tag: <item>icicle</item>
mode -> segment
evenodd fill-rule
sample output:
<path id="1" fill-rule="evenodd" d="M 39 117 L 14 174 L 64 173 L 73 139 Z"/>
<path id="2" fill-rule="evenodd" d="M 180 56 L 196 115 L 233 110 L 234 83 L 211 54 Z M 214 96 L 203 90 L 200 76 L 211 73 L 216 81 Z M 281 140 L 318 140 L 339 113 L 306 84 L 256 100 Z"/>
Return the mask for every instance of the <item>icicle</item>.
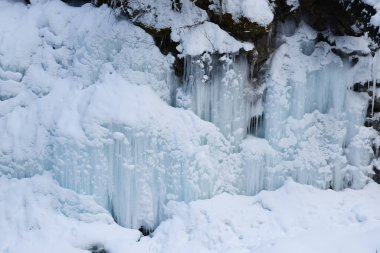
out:
<path id="1" fill-rule="evenodd" d="M 251 118 L 262 113 L 258 95 L 254 91 L 248 80 L 249 74 L 249 69 L 247 61 L 244 57 L 233 54 L 217 55 L 206 54 L 198 57 L 187 57 L 185 61 L 185 93 L 189 94 L 191 101 L 191 109 L 200 117 L 215 124 L 228 139 L 237 146 L 245 137 L 247 132 L 244 130 L 250 127 Z M 258 103 L 260 108 L 255 108 Z"/>
<path id="2" fill-rule="evenodd" d="M 372 82 L 372 96 L 371 113 L 371 117 L 374 117 L 374 111 L 376 96 L 377 95 L 376 92 L 377 74 L 377 53 L 375 53 L 372 59 L 372 67 L 371 71 L 372 77 L 371 76 Z"/>

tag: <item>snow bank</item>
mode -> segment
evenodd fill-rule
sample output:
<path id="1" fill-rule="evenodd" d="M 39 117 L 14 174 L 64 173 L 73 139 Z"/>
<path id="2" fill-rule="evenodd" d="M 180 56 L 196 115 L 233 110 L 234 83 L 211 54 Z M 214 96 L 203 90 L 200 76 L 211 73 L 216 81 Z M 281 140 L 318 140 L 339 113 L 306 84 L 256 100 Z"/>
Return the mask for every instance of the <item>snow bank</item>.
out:
<path id="1" fill-rule="evenodd" d="M 128 253 L 215 252 L 221 253 L 228 252 L 281 252 L 334 253 L 338 252 L 355 253 L 373 253 L 380 249 L 378 237 L 380 233 L 380 186 L 372 183 L 361 190 L 345 190 L 341 192 L 319 190 L 314 188 L 289 181 L 277 191 L 269 192 L 265 191 L 253 197 L 223 194 L 210 199 L 187 203 L 171 201 L 166 208 L 170 218 L 162 223 L 151 236 L 142 237 L 139 231 L 122 228 L 114 223 L 109 214 L 95 203 L 91 197 L 78 195 L 71 191 L 61 188 L 47 175 L 25 179 L 12 179 L 0 178 L 0 251 L 11 253 L 27 252 L 32 249 L 39 252 L 75 253 L 84 252 L 94 246 L 103 247 L 107 252 L 118 253 L 124 252 Z"/>
<path id="2" fill-rule="evenodd" d="M 94 246 L 103 247 L 111 252 L 120 252 L 120 247 L 124 245 L 124 249 L 137 241 L 140 237 L 139 231 L 122 228 L 115 223 L 108 212 L 96 204 L 93 198 L 78 195 L 71 191 L 59 187 L 55 181 L 48 175 L 34 177 L 30 179 L 8 179 L 0 176 L 0 252 L 16 253 L 33 251 L 40 252 L 74 253 L 85 252 Z"/>
<path id="3" fill-rule="evenodd" d="M 174 202 L 170 202 L 168 208 L 172 214 L 172 218 L 162 223 L 155 232 L 152 240 L 157 252 L 220 252 L 300 252 L 315 253 L 319 252 L 332 253 L 341 252 L 354 253 L 358 252 L 373 253 L 380 249 L 380 243 L 378 239 L 380 232 L 380 208 L 378 204 L 380 200 L 380 187 L 375 184 L 370 184 L 360 191 L 348 190 L 340 192 L 318 190 L 309 186 L 300 185 L 288 180 L 284 186 L 275 192 L 262 192 L 254 197 L 236 196 L 225 194 L 217 196 L 209 200 L 197 201 L 187 204 Z"/>

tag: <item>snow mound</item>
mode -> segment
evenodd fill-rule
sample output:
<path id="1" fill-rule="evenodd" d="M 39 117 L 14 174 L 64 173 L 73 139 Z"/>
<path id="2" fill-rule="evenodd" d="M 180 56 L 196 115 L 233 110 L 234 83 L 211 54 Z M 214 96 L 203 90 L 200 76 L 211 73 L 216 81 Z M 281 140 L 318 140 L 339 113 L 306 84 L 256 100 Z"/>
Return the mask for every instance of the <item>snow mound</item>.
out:
<path id="1" fill-rule="evenodd" d="M 318 190 L 309 186 L 300 185 L 288 180 L 283 187 L 273 192 L 263 191 L 254 197 L 236 196 L 225 194 L 220 195 L 208 200 L 195 201 L 188 204 L 173 202 L 169 202 L 168 209 L 172 214 L 172 218 L 162 223 L 155 232 L 152 240 L 157 252 L 169 253 L 174 252 L 237 252 L 241 253 L 250 252 L 300 252 L 315 253 L 319 252 L 332 253 L 341 252 L 354 253 L 358 252 L 373 253 L 380 249 L 380 243 L 378 239 L 380 232 L 380 208 L 378 204 L 380 200 L 380 186 L 371 183 L 362 190 L 346 190 L 339 192 Z"/>
<path id="2" fill-rule="evenodd" d="M 8 179 L 0 176 L 0 252 L 14 253 L 27 252 L 31 250 L 38 252 L 52 252 L 79 253 L 96 246 L 115 252 L 124 244 L 124 247 L 137 241 L 141 235 L 139 231 L 122 228 L 115 223 L 108 212 L 96 204 L 93 198 L 78 195 L 72 191 L 60 188 L 54 180 L 48 174 L 27 179 Z"/>
<path id="3" fill-rule="evenodd" d="M 140 231 L 123 228 L 114 223 L 111 216 L 90 197 L 77 194 L 69 190 L 59 187 L 49 174 L 26 179 L 8 179 L 0 176 L 0 251 L 10 253 L 28 252 L 32 249 L 38 252 L 77 253 L 84 252 L 95 246 L 103 248 L 108 252 L 117 253 L 160 253 L 183 252 L 216 253 L 281 252 L 334 253 L 338 252 L 355 253 L 373 253 L 380 249 L 378 237 L 380 233 L 380 186 L 372 183 L 361 190 L 346 189 L 340 192 L 319 190 L 312 187 L 298 184 L 288 180 L 283 187 L 273 192 L 264 191 L 254 197 L 222 194 L 210 199 L 187 203 L 170 201 L 166 209 L 170 218 L 162 223 L 151 236 L 141 237 Z"/>

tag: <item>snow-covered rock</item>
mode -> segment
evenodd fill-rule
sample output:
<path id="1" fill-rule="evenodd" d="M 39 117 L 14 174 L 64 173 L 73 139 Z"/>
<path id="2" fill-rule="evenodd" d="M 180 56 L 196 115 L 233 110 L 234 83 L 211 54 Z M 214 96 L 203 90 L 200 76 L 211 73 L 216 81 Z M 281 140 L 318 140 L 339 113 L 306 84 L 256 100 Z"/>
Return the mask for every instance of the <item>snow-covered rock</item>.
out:
<path id="1" fill-rule="evenodd" d="M 252 43 L 238 41 L 217 25 L 213 23 L 205 21 L 204 23 L 194 26 L 184 28 L 180 29 L 176 29 L 171 33 L 171 37 L 173 41 L 181 43 L 177 48 L 179 52 L 183 55 L 196 56 L 203 54 L 204 52 L 221 54 L 226 53 L 237 53 L 241 49 L 248 51 L 255 49 Z"/>
<path id="2" fill-rule="evenodd" d="M 213 0 L 213 4 L 209 8 L 212 10 L 220 10 L 224 13 L 231 14 L 236 21 L 242 17 L 246 18 L 253 23 L 258 24 L 262 26 L 267 26 L 271 24 L 274 18 L 272 7 L 269 2 L 270 1 L 264 0 L 245 0 L 241 1 L 235 0 L 227 0 L 221 1 Z"/>

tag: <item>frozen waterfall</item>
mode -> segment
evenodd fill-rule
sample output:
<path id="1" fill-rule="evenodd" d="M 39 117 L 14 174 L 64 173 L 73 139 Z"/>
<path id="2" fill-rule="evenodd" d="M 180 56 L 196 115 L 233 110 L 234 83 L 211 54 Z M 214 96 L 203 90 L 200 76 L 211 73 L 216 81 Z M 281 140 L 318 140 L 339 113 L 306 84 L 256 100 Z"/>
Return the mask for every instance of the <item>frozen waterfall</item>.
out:
<path id="1" fill-rule="evenodd" d="M 0 1 L 0 43 L 0 173 L 9 177 L 27 177 L 47 171 L 51 172 L 60 185 L 82 194 L 94 195 L 97 201 L 111 212 L 120 225 L 135 228 L 154 228 L 166 217 L 165 208 L 168 200 L 187 201 L 209 198 L 223 192 L 253 195 L 264 189 L 272 190 L 279 187 L 290 177 L 298 182 L 326 189 L 361 188 L 369 179 L 375 158 L 372 148 L 378 140 L 375 130 L 363 126 L 370 98 L 367 93 L 354 92 L 351 87 L 354 83 L 371 81 L 375 83 L 379 77 L 374 75 L 380 59 L 369 54 L 359 57 L 356 64 L 352 64 L 351 59 L 334 55 L 331 44 L 317 40 L 317 32 L 305 24 L 279 35 L 281 43 L 268 62 L 269 69 L 262 79 L 253 81 L 249 79 L 250 67 L 245 53 L 206 53 L 196 56 L 185 55 L 184 76 L 182 82 L 172 77 L 171 65 L 174 57 L 162 55 L 150 35 L 127 20 L 118 20 L 106 6 L 96 8 L 88 4 L 78 8 L 70 7 L 59 1 L 40 1 L 27 7 L 21 2 Z M 5 26 L 5 17 L 12 18 L 14 27 Z M 28 35 L 28 43 L 22 37 Z M 49 13 L 55 13 L 54 19 Z"/>
<path id="2" fill-rule="evenodd" d="M 181 87 L 177 97 L 178 104 L 189 108 L 202 119 L 211 122 L 216 125 L 230 142 L 238 146 L 245 137 L 251 132 L 250 125 L 251 118 L 259 117 L 262 113 L 262 87 L 255 87 L 249 80 L 249 68 L 246 55 L 230 54 L 212 54 L 206 53 L 201 56 L 187 56 L 185 60 L 185 71 L 183 88 Z"/>

